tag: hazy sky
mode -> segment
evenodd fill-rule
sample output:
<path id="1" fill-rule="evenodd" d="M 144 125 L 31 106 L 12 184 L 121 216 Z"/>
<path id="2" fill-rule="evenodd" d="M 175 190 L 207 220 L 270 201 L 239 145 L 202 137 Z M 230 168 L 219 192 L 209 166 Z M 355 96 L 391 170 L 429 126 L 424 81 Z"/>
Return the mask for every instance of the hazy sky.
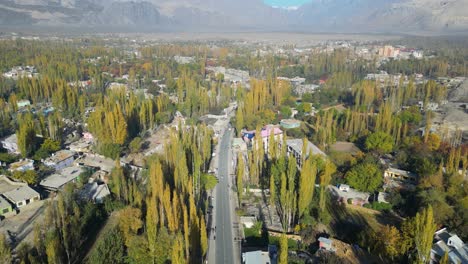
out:
<path id="1" fill-rule="evenodd" d="M 312 1 L 310 0 L 264 0 L 264 2 L 272 6 L 288 7 L 293 6 L 299 6 L 303 4 Z"/>

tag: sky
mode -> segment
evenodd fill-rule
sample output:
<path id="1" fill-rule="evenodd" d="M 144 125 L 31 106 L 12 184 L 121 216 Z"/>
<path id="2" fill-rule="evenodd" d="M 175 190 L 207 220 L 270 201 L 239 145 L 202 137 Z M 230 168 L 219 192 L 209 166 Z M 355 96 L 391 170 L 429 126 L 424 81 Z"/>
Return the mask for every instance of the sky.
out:
<path id="1" fill-rule="evenodd" d="M 264 0 L 265 3 L 271 6 L 284 7 L 286 7 L 299 6 L 303 4 L 312 1 L 310 0 Z"/>

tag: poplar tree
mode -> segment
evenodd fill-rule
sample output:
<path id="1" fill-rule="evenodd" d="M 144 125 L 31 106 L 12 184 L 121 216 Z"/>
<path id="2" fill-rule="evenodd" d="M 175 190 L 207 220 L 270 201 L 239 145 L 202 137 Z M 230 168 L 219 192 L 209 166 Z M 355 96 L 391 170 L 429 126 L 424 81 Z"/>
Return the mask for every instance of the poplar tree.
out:
<path id="1" fill-rule="evenodd" d="M 305 161 L 300 174 L 298 197 L 299 195 L 298 208 L 299 217 L 302 217 L 309 207 L 312 201 L 314 193 L 315 187 L 316 175 L 317 171 L 316 164 L 311 157 Z"/>
<path id="2" fill-rule="evenodd" d="M 240 205 L 243 195 L 243 179 L 245 172 L 244 173 L 245 168 L 244 159 L 241 153 L 239 153 L 238 156 L 237 161 L 238 159 L 237 166 L 237 187 L 239 203 Z"/>
<path id="3" fill-rule="evenodd" d="M 287 264 L 288 262 L 288 239 L 284 232 L 280 238 L 280 245 L 279 260 L 278 264 Z"/>

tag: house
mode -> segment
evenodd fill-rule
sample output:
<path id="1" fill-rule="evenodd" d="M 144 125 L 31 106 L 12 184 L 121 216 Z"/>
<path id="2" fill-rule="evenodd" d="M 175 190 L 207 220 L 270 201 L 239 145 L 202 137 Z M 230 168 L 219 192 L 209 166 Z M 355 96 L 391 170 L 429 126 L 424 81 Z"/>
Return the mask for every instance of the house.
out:
<path id="1" fill-rule="evenodd" d="M 107 184 L 103 183 L 99 183 L 95 181 L 95 182 L 91 183 L 87 183 L 82 189 L 80 192 L 80 198 L 83 200 L 92 201 L 96 203 L 102 203 L 105 197 L 109 196 L 111 194 Z"/>
<path id="2" fill-rule="evenodd" d="M 454 264 L 468 264 L 468 245 L 463 242 L 456 234 L 449 233 L 445 227 L 443 229 L 436 231 L 434 235 L 434 241 L 436 241 L 433 245 L 431 250 L 430 257 L 431 257 L 430 262 L 432 264 L 439 263 L 440 260 L 448 251 L 449 263 Z"/>
<path id="3" fill-rule="evenodd" d="M 300 168 L 302 167 L 302 163 L 303 159 L 302 155 L 303 145 L 303 140 L 301 139 L 287 139 L 286 141 L 287 147 L 287 151 L 288 155 L 293 155 L 296 159 L 297 166 Z M 311 155 L 319 155 L 326 158 L 326 154 L 322 151 L 315 145 L 311 142 L 307 140 L 307 153 L 305 159 L 306 159 Z"/>
<path id="4" fill-rule="evenodd" d="M 16 154 L 20 154 L 18 146 L 18 141 L 16 133 L 11 135 L 1 140 L 2 146 L 2 147 L 8 151 L 8 153 Z"/>
<path id="5" fill-rule="evenodd" d="M 75 182 L 80 179 L 79 178 L 80 174 L 84 171 L 81 167 L 77 166 L 71 166 L 73 167 L 68 167 L 56 173 L 51 175 L 44 179 L 40 182 L 40 186 L 50 191 L 57 191 L 67 184 L 68 183 Z"/>
<path id="6" fill-rule="evenodd" d="M 31 104 L 29 100 L 25 99 L 17 101 L 17 107 L 20 108 L 28 106 Z"/>
<path id="7" fill-rule="evenodd" d="M 72 164 L 74 160 L 74 153 L 68 150 L 61 150 L 52 154 L 52 156 L 48 158 L 43 162 L 46 166 L 54 168 L 56 170 L 60 170 L 72 165 Z"/>
<path id="8" fill-rule="evenodd" d="M 90 152 L 91 148 L 91 144 L 90 142 L 85 140 L 83 138 L 79 140 L 70 144 L 68 147 L 69 150 L 76 153 L 85 153 Z"/>
<path id="9" fill-rule="evenodd" d="M 10 191 L 3 193 L 3 196 L 12 203 L 18 208 L 20 208 L 24 206 L 33 202 L 41 200 L 40 199 L 40 194 L 28 186 L 20 186 Z"/>
<path id="10" fill-rule="evenodd" d="M 350 186 L 345 184 L 340 184 L 339 186 L 339 190 L 344 192 L 348 192 L 350 190 Z"/>
<path id="11" fill-rule="evenodd" d="M 7 215 L 11 214 L 13 211 L 13 209 L 11 205 L 6 199 L 1 196 L 0 197 L 0 218 L 1 216 L 5 217 Z"/>
<path id="12" fill-rule="evenodd" d="M 281 127 L 288 129 L 297 128 L 299 128 L 301 123 L 299 120 L 291 119 L 284 119 L 280 121 L 280 122 Z"/>
<path id="13" fill-rule="evenodd" d="M 379 192 L 377 197 L 377 201 L 380 203 L 388 203 L 388 200 L 389 194 L 385 192 Z"/>
<path id="14" fill-rule="evenodd" d="M 319 237 L 318 242 L 319 240 L 319 250 L 335 251 L 334 250 L 332 243 L 333 243 L 332 239 L 327 238 L 323 237 Z"/>
<path id="15" fill-rule="evenodd" d="M 384 171 L 384 178 L 403 181 L 413 183 L 415 184 L 417 182 L 418 178 L 416 174 L 408 171 L 402 170 L 395 168 L 390 167 Z"/>
<path id="16" fill-rule="evenodd" d="M 267 125 L 261 130 L 260 135 L 255 135 L 255 131 L 252 132 L 255 136 L 252 140 L 252 145 L 256 145 L 255 141 L 259 138 L 261 138 L 263 142 L 263 144 L 265 151 L 268 151 L 269 141 L 271 135 L 273 135 L 274 139 L 276 143 L 282 142 L 283 138 L 283 131 L 279 128 L 277 126 L 271 125 Z"/>
<path id="17" fill-rule="evenodd" d="M 277 263 L 278 251 L 277 247 L 274 245 L 268 245 L 268 251 L 257 250 L 257 251 L 246 252 L 242 253 L 242 263 L 245 264 L 272 264 Z"/>
<path id="18" fill-rule="evenodd" d="M 19 161 L 14 163 L 11 163 L 9 169 L 12 172 L 16 171 L 20 171 L 22 172 L 30 170 L 34 170 L 34 160 L 28 159 L 23 159 Z"/>

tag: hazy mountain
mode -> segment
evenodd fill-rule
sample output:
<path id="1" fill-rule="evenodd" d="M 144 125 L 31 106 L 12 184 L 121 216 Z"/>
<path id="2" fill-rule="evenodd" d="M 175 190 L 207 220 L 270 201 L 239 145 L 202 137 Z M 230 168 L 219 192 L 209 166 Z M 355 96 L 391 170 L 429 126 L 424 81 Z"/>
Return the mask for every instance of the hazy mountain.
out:
<path id="1" fill-rule="evenodd" d="M 141 0 L 136 1 L 120 0 L 0 0 L 0 25 L 28 25 L 32 24 L 47 25 L 100 26 L 134 26 L 138 29 L 143 27 L 148 28 L 206 31 L 213 30 L 277 30 L 347 32 L 371 32 L 464 31 L 468 31 L 468 0 L 315 0 L 294 10 L 268 7 L 262 0 Z"/>

